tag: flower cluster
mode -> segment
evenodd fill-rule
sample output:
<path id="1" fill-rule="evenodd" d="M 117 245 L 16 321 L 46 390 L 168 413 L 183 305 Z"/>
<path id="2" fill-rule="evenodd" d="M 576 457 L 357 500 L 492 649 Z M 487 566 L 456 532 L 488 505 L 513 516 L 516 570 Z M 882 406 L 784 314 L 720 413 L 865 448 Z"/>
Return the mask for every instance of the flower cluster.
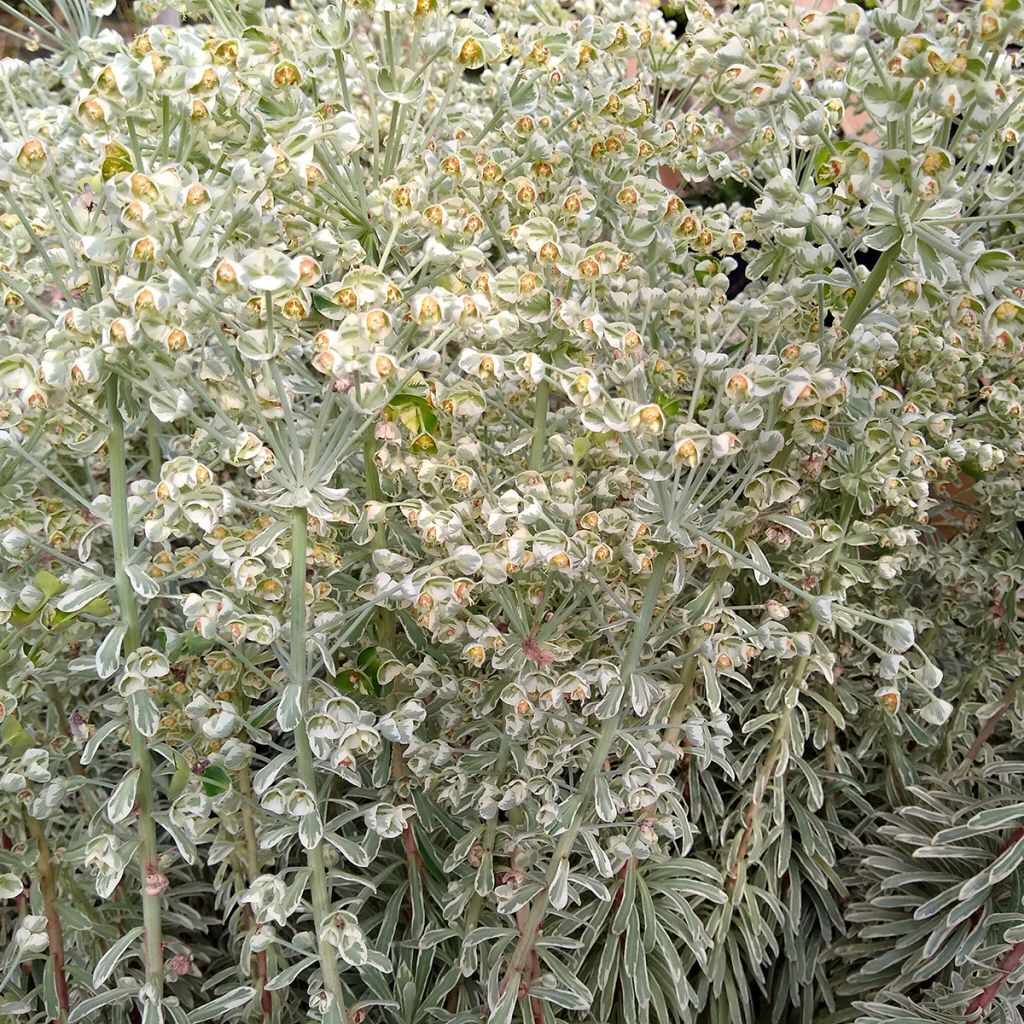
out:
<path id="1" fill-rule="evenodd" d="M 1024 794 L 1015 770 L 1024 720 L 1024 421 L 1022 100 L 1020 3 L 911 0 L 810 10 L 786 0 L 684 3 L 671 19 L 646 0 L 365 0 L 337 5 L 179 0 L 185 27 L 149 26 L 128 42 L 102 30 L 58 58 L 0 65 L 0 874 L 3 1019 L 197 1024 L 205 1020 L 613 1024 L 783 1020 L 956 1020 L 1017 1003 L 1024 925 L 1012 879 L 1024 854 Z"/>

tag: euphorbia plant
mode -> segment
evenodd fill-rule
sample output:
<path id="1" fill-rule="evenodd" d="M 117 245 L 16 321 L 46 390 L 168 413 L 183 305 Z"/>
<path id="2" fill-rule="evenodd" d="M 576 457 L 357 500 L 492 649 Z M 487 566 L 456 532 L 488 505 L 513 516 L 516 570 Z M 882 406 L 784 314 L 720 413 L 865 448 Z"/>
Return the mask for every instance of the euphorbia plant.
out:
<path id="1" fill-rule="evenodd" d="M 1022 549 L 1021 291 L 1019 4 L 892 3 L 807 11 L 782 0 L 684 8 L 676 23 L 645 2 L 447 4 L 418 0 L 267 8 L 218 2 L 181 3 L 185 28 L 152 27 L 127 43 L 108 32 L 46 62 L 4 62 L 0 162 L 0 547 L 0 805 L 4 1020 L 29 1021 L 491 1022 L 950 1021 L 1018 1012 L 1024 937 L 1018 882 L 1024 831 L 1019 775 Z"/>

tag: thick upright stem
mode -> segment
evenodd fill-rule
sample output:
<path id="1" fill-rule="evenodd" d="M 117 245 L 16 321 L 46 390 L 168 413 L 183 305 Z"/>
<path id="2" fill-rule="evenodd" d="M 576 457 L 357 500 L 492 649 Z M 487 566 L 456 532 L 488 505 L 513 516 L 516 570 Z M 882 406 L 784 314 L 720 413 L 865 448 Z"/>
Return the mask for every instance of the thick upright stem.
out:
<path id="1" fill-rule="evenodd" d="M 770 784 L 783 749 L 789 739 L 791 722 L 789 705 L 784 703 L 783 709 L 776 723 L 766 757 L 756 780 L 751 801 L 748 806 L 734 860 L 727 874 L 725 888 L 729 892 L 735 887 L 748 854 L 753 834 L 759 820 L 763 798 Z M 810 662 L 809 657 L 803 656 L 795 663 L 788 689 L 800 687 Z M 808 632 L 812 643 L 817 634 L 819 626 L 815 622 Z"/>
<path id="2" fill-rule="evenodd" d="M 545 376 L 538 384 L 536 389 L 532 441 L 528 464 L 528 468 L 534 471 L 539 471 L 543 465 L 545 450 L 548 442 L 547 435 L 547 424 L 550 390 L 549 382 Z"/>
<path id="3" fill-rule="evenodd" d="M 372 501 L 382 501 L 384 497 L 376 461 L 377 446 L 372 425 L 364 437 L 364 479 L 367 498 Z M 415 922 L 413 879 L 419 876 L 421 863 L 416 839 L 411 822 L 406 822 L 403 832 L 402 841 L 410 884 L 408 896 L 410 919 Z M 393 652 L 397 634 L 395 611 L 380 605 L 375 612 L 376 632 L 378 646 L 389 652 Z M 407 775 L 402 745 L 394 741 L 391 745 L 391 777 L 395 783 Z M 385 527 L 382 523 L 374 532 L 371 542 L 371 550 L 378 550 L 386 547 Z M 389 707 L 392 711 L 398 706 L 401 696 L 395 681 L 387 698 Z"/>
<path id="4" fill-rule="evenodd" d="M 544 889 L 535 899 L 510 960 L 501 988 L 503 993 L 512 982 L 517 983 L 529 964 L 550 902 L 550 890 L 562 861 L 569 857 L 584 820 L 598 777 L 621 729 L 626 710 L 622 710 L 603 723 L 596 742 L 577 789 L 578 804 L 569 826 L 559 839 L 549 865 Z M 671 550 L 658 553 L 646 586 L 642 608 L 622 665 L 621 678 L 627 686 L 638 665 L 649 630 L 663 579 L 673 556 Z"/>
<path id="5" fill-rule="evenodd" d="M 997 978 L 978 994 L 967 1007 L 966 1016 L 969 1020 L 976 1012 L 979 1020 L 984 1016 L 990 1006 L 997 996 L 1007 978 L 1024 959 L 1024 942 L 1018 942 L 1013 945 L 999 962 Z"/>
<path id="6" fill-rule="evenodd" d="M 161 900 L 155 880 L 160 879 L 156 827 L 153 815 L 153 793 L 152 765 L 146 738 L 129 719 L 128 723 L 133 764 L 139 774 L 137 790 L 138 824 L 140 839 L 138 858 L 142 888 L 145 968 L 147 981 L 157 1002 L 163 995 L 163 953 Z M 110 465 L 111 519 L 116 588 L 122 619 L 127 629 L 123 645 L 126 655 L 134 652 L 140 646 L 141 634 L 137 599 L 125 570 L 131 562 L 132 538 L 128 515 L 124 426 L 117 400 L 117 377 L 111 373 L 106 385 L 107 412 L 110 428 L 108 447 Z"/>
<path id="7" fill-rule="evenodd" d="M 310 694 L 306 655 L 306 624 L 305 583 L 308 540 L 308 513 L 298 508 L 291 511 L 290 627 L 290 639 L 288 673 L 290 684 L 298 686 L 301 713 L 294 733 L 299 777 L 309 792 L 315 796 L 317 790 L 315 773 L 306 722 L 310 707 Z M 335 949 L 322 937 L 330 914 L 330 891 L 321 840 L 307 851 L 307 860 L 310 871 L 310 887 L 314 924 L 317 936 L 320 965 L 325 989 L 334 1000 L 340 1014 L 345 1015 L 345 1005 Z"/>
<path id="8" fill-rule="evenodd" d="M 70 1011 L 69 996 L 65 970 L 65 954 L 61 922 L 56 899 L 56 888 L 51 855 L 43 827 L 37 819 L 26 814 L 27 828 L 38 848 L 38 876 L 45 914 L 50 956 L 53 962 L 55 987 L 60 1014 L 56 1020 L 56 1024 L 64 1024 Z"/>

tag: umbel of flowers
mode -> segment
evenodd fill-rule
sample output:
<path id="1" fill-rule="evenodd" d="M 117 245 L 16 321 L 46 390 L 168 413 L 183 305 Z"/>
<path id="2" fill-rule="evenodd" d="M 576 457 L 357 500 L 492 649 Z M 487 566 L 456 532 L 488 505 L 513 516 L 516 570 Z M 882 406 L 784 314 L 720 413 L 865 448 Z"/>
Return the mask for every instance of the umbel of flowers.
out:
<path id="1" fill-rule="evenodd" d="M 645 0 L 377 0 L 280 8 L 199 0 L 181 4 L 185 28 L 150 27 L 128 42 L 105 30 L 58 58 L 0 64 L 0 1019 L 16 1022 L 426 1024 L 689 1024 L 1016 1019 L 1022 985 L 1024 520 L 1022 87 L 1018 1 L 846 3 L 820 13 L 781 0 L 683 5 L 672 23 Z"/>

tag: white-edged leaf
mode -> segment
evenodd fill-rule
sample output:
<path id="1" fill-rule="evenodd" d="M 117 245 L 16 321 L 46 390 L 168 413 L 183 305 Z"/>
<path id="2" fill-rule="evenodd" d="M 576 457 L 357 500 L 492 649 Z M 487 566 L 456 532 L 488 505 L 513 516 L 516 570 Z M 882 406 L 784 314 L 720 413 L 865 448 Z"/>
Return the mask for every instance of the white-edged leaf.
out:
<path id="1" fill-rule="evenodd" d="M 1011 840 L 1007 847 L 993 862 L 986 873 L 989 886 L 994 885 L 1014 872 L 1024 859 L 1024 836 L 1018 836 L 1015 840 Z"/>
<path id="2" fill-rule="evenodd" d="M 588 849 L 598 874 L 605 878 L 611 878 L 614 873 L 612 862 L 594 835 L 590 830 L 582 830 L 580 835 Z"/>
<path id="3" fill-rule="evenodd" d="M 143 928 L 139 926 L 132 929 L 116 941 L 103 955 L 96 964 L 93 973 L 92 979 L 94 987 L 100 987 L 107 979 L 138 937 L 142 934 Z"/>
<path id="4" fill-rule="evenodd" d="M 966 824 L 972 832 L 984 832 L 1005 827 L 1011 825 L 1018 825 L 1024 822 L 1024 803 L 1018 803 L 998 808 L 991 808 L 980 812 L 971 817 Z"/>
<path id="5" fill-rule="evenodd" d="M 276 756 L 271 760 L 253 776 L 252 785 L 256 794 L 260 795 L 273 784 L 278 775 L 294 758 L 294 753 L 286 752 Z"/>
<path id="6" fill-rule="evenodd" d="M 160 715 L 156 704 L 152 696 L 146 691 L 142 690 L 132 694 L 128 698 L 128 705 L 131 718 L 134 726 L 143 736 L 150 738 L 156 734 L 159 728 Z"/>
<path id="7" fill-rule="evenodd" d="M 391 963 L 386 956 L 378 951 L 368 949 L 366 952 L 365 962 L 363 966 L 373 969 L 381 973 L 388 974 L 392 973 L 392 967 Z"/>
<path id="8" fill-rule="evenodd" d="M 517 1004 L 518 990 L 518 985 L 508 985 L 487 1019 L 487 1024 L 510 1024 Z"/>
<path id="9" fill-rule="evenodd" d="M 217 1018 L 222 1014 L 239 1007 L 251 1000 L 255 992 L 251 986 L 241 986 L 228 992 L 209 1003 L 191 1012 L 188 1016 L 189 1024 L 195 1024 Z"/>
<path id="10" fill-rule="evenodd" d="M 109 990 L 84 1000 L 74 1007 L 68 1018 L 69 1024 L 76 1024 L 80 1021 L 95 1021 L 103 1018 L 94 1016 L 95 1012 L 104 1007 L 136 996 L 140 989 L 136 986 Z"/>
<path id="11" fill-rule="evenodd" d="M 572 970 L 560 961 L 557 956 L 546 954 L 544 958 L 544 964 L 556 978 L 561 989 L 572 996 L 575 1006 L 569 1007 L 564 1004 L 558 1004 L 566 1009 L 579 1010 L 589 1010 L 595 996 L 588 987 L 574 974 Z"/>
<path id="12" fill-rule="evenodd" d="M 564 909 L 568 902 L 569 895 L 568 884 L 570 866 L 568 857 L 562 857 L 557 865 L 554 877 L 549 888 L 550 901 L 552 906 L 559 910 Z"/>
<path id="13" fill-rule="evenodd" d="M 595 782 L 595 808 L 598 818 L 605 823 L 610 823 L 616 821 L 617 813 L 610 786 L 604 776 L 598 776 Z"/>
<path id="14" fill-rule="evenodd" d="M 370 858 L 366 850 L 359 844 L 352 840 L 332 832 L 325 834 L 324 838 L 333 846 L 353 865 L 357 867 L 366 867 L 370 862 Z"/>
<path id="15" fill-rule="evenodd" d="M 803 539 L 814 539 L 814 531 L 805 521 L 793 516 L 778 514 L 774 514 L 767 517 L 771 521 L 782 526 Z"/>
<path id="16" fill-rule="evenodd" d="M 498 911 L 503 914 L 512 914 L 528 904 L 544 887 L 539 881 L 532 883 L 525 883 L 512 891 L 508 898 L 498 900 Z"/>
<path id="17" fill-rule="evenodd" d="M 112 585 L 112 580 L 100 580 L 90 583 L 73 586 L 63 593 L 55 605 L 60 612 L 71 613 L 79 611 L 95 599 L 104 595 Z"/>
<path id="18" fill-rule="evenodd" d="M 318 845 L 323 837 L 323 827 L 318 810 L 314 810 L 300 818 L 298 833 L 300 841 L 304 848 L 308 850 Z"/>
<path id="19" fill-rule="evenodd" d="M 134 807 L 140 771 L 136 768 L 128 772 L 121 780 L 115 788 L 107 802 L 106 809 L 107 816 L 112 824 L 116 824 L 128 817 Z"/>
<path id="20" fill-rule="evenodd" d="M 174 1024 L 188 1024 L 188 1018 L 186 1012 L 175 1000 L 165 999 L 163 1006 L 170 1014 Z"/>
<path id="21" fill-rule="evenodd" d="M 746 549 L 753 563 L 755 564 L 754 575 L 755 580 L 759 586 L 763 586 L 768 583 L 771 572 L 771 566 L 761 547 L 749 538 L 746 542 Z"/>
<path id="22" fill-rule="evenodd" d="M 530 996 L 537 999 L 568 1010 L 579 1011 L 586 1011 L 589 1007 L 589 1003 L 583 1003 L 576 994 L 563 989 L 540 985 L 533 985 L 530 990 Z"/>
<path id="23" fill-rule="evenodd" d="M 308 956 L 277 974 L 266 983 L 265 989 L 269 991 L 275 991 L 289 986 L 298 976 L 305 969 L 317 962 L 317 957 Z"/>
<path id="24" fill-rule="evenodd" d="M 118 716 L 99 726 L 86 743 L 79 758 L 81 765 L 89 765 L 105 739 L 113 732 L 124 724 L 124 717 Z"/>
<path id="25" fill-rule="evenodd" d="M 144 995 L 143 1007 L 142 1024 L 164 1024 L 161 1002 L 146 1000 Z"/>
<path id="26" fill-rule="evenodd" d="M 296 683 L 289 683 L 282 691 L 277 710 L 277 722 L 284 731 L 293 731 L 301 720 L 302 710 L 300 701 L 301 693 L 301 687 Z"/>
<path id="27" fill-rule="evenodd" d="M 141 567 L 128 565 L 125 569 L 126 574 L 135 593 L 144 598 L 151 599 L 157 597 L 160 591 L 159 584 L 141 569 Z"/>
<path id="28" fill-rule="evenodd" d="M 19 895 L 23 890 L 24 886 L 21 878 L 15 874 L 11 873 L 4 873 L 0 875 L 0 899 L 11 899 Z"/>
<path id="29" fill-rule="evenodd" d="M 272 547 L 276 539 L 288 529 L 288 522 L 279 520 L 264 528 L 248 546 L 250 553 L 254 556 L 259 557 Z"/>
<path id="30" fill-rule="evenodd" d="M 198 856 L 197 848 L 191 838 L 184 829 L 178 826 L 171 821 L 168 815 L 156 815 L 155 819 L 171 838 L 186 863 L 193 865 L 197 862 Z"/>
<path id="31" fill-rule="evenodd" d="M 443 942 L 453 938 L 459 938 L 461 933 L 457 929 L 446 927 L 441 928 L 431 929 L 423 933 L 419 938 L 416 949 L 425 950 L 431 949 Z"/>
<path id="32" fill-rule="evenodd" d="M 466 936 L 463 941 L 464 947 L 470 948 L 483 942 L 489 942 L 496 939 L 503 939 L 511 937 L 516 934 L 515 930 L 509 927 L 485 926 L 487 927 L 477 927 Z"/>
<path id="33" fill-rule="evenodd" d="M 107 679 L 116 672 L 120 663 L 121 648 L 127 632 L 127 624 L 117 624 L 110 630 L 97 649 L 95 660 L 96 671 L 99 679 Z"/>

